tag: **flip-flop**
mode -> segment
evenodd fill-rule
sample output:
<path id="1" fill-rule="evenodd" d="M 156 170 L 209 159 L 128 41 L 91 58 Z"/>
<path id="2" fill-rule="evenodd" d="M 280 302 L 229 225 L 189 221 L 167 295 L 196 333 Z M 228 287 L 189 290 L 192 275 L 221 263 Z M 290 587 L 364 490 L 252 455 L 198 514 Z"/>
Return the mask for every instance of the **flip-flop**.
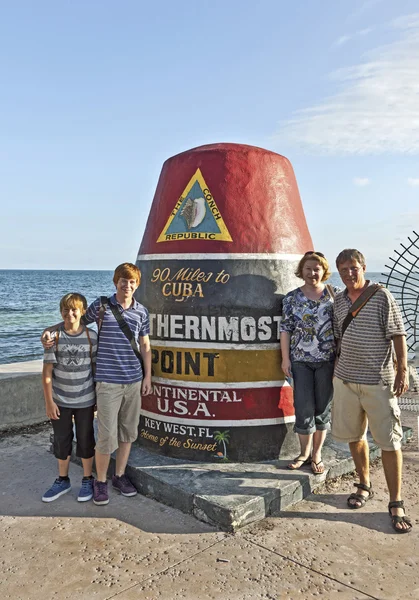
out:
<path id="1" fill-rule="evenodd" d="M 311 469 L 313 474 L 315 475 L 319 475 L 324 473 L 325 471 L 325 467 L 322 460 L 321 460 L 317 463 L 316 463 L 313 461 L 311 461 Z M 314 466 L 315 467 L 317 468 L 315 470 Z M 319 466 L 322 465 L 322 467 Z"/>
<path id="2" fill-rule="evenodd" d="M 296 457 L 291 463 L 287 465 L 287 468 L 291 470 L 296 470 L 300 469 L 303 465 L 308 464 L 312 461 L 310 456 L 306 458 L 300 455 L 301 456 Z M 292 466 L 292 465 L 298 463 L 302 463 L 297 466 Z"/>

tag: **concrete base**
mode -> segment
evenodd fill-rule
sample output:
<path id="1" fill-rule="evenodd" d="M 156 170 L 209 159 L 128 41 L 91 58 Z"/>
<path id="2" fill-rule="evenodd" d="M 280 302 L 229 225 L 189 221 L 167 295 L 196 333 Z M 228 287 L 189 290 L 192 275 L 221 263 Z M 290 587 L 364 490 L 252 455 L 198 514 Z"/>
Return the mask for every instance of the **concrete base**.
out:
<path id="1" fill-rule="evenodd" d="M 3 430 L 41 423 L 47 420 L 42 385 L 42 380 L 41 376 L 43 360 L 37 360 L 31 361 L 7 364 L 0 365 L 0 430 Z"/>
<path id="2" fill-rule="evenodd" d="M 327 470 L 323 475 L 313 475 L 309 465 L 297 471 L 288 470 L 286 466 L 291 458 L 263 463 L 228 463 L 214 464 L 189 462 L 157 455 L 133 445 L 126 472 L 140 493 L 172 507 L 193 515 L 198 519 L 226 531 L 235 531 L 244 526 L 269 516 L 277 516 L 279 512 L 302 500 L 327 479 L 333 479 L 353 471 L 354 465 L 347 446 L 334 442 L 329 435 L 322 453 Z M 369 437 L 371 461 L 380 455 L 380 450 Z M 404 442 L 411 438 L 412 432 L 411 428 L 404 427 Z M 114 468 L 114 459 L 112 459 L 110 473 Z"/>

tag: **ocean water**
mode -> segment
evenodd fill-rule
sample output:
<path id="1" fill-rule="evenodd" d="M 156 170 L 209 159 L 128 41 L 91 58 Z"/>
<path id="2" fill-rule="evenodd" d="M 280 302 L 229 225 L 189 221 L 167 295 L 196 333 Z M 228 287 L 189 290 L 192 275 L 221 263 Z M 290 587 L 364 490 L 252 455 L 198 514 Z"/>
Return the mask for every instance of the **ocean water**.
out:
<path id="1" fill-rule="evenodd" d="M 69 292 L 78 292 L 84 295 L 89 303 L 101 295 L 110 295 L 115 289 L 112 281 L 113 271 L 15 270 L 0 270 L 0 364 L 39 359 L 43 357 L 43 350 L 39 338 L 44 328 L 49 325 L 54 324 L 62 320 L 59 310 L 59 302 L 62 296 Z"/>
<path id="2" fill-rule="evenodd" d="M 114 291 L 114 286 L 112 282 L 113 271 L 19 270 L 0 270 L 0 364 L 33 360 L 42 358 L 43 352 L 39 338 L 44 328 L 62 320 L 59 311 L 59 299 L 68 292 L 78 292 L 83 294 L 89 303 L 101 295 L 111 295 Z M 339 287 L 343 286 L 337 274 L 333 274 L 329 282 Z M 379 273 L 369 273 L 366 277 L 378 282 L 382 278 Z"/>

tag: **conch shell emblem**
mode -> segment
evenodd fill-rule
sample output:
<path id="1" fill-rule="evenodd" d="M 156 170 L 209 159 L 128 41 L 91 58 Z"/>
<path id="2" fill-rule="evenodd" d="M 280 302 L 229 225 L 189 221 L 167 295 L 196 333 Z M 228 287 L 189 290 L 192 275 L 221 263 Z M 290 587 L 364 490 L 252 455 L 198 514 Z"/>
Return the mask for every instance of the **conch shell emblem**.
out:
<path id="1" fill-rule="evenodd" d="M 206 212 L 206 203 L 203 197 L 194 199 L 188 198 L 183 207 L 180 214 L 185 219 L 188 229 L 196 228 L 200 223 L 204 220 Z"/>

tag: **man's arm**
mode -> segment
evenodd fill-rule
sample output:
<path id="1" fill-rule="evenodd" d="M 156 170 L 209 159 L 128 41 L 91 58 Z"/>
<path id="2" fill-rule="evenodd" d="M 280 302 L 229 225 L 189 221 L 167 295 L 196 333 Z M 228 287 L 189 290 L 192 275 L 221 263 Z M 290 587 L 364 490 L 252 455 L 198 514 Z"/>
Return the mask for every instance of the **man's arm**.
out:
<path id="1" fill-rule="evenodd" d="M 407 348 L 405 335 L 394 335 L 393 340 L 394 348 L 397 360 L 396 372 L 394 386 L 394 392 L 397 397 L 402 396 L 407 390 L 409 386 L 409 378 L 407 362 Z"/>
<path id="2" fill-rule="evenodd" d="M 53 399 L 52 392 L 52 381 L 53 363 L 44 363 L 43 367 L 42 376 L 43 389 L 46 408 L 46 414 L 49 419 L 54 420 L 58 420 L 60 415 L 59 407 L 55 403 Z"/>
<path id="3" fill-rule="evenodd" d="M 152 390 L 151 379 L 151 349 L 150 340 L 148 335 L 144 336 L 140 336 L 139 340 L 140 344 L 140 351 L 143 361 L 144 372 L 144 376 L 142 384 L 142 395 L 146 395 L 150 394 Z"/>

